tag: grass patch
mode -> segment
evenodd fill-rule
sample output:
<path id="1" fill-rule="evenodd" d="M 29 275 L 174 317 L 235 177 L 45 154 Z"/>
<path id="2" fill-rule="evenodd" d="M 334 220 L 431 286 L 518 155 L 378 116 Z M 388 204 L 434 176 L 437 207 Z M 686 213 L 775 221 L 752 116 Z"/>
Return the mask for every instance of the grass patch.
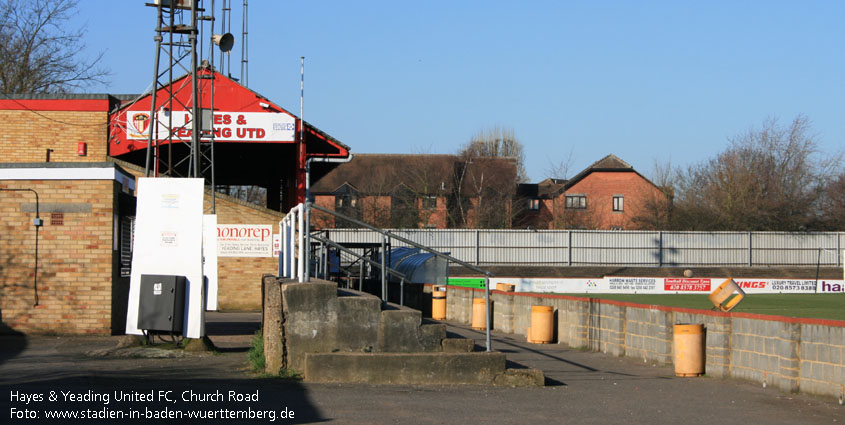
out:
<path id="1" fill-rule="evenodd" d="M 747 294 L 743 300 L 732 312 L 737 312 L 791 317 L 845 320 L 845 294 Z M 580 294 L 561 294 L 566 295 L 604 299 L 641 304 L 710 310 L 714 307 L 705 294 Z"/>
<path id="2" fill-rule="evenodd" d="M 266 372 L 266 361 L 264 353 L 264 342 L 262 330 L 258 330 L 254 335 L 251 342 L 251 347 L 247 354 L 247 361 L 251 368 L 257 375 L 258 378 L 277 378 L 293 380 L 301 380 L 302 378 L 300 374 L 294 370 L 290 369 L 281 369 L 278 374 L 274 374 Z"/>
<path id="3" fill-rule="evenodd" d="M 251 340 L 251 347 L 247 354 L 247 361 L 254 372 L 260 373 L 264 373 L 265 369 L 264 343 L 262 331 L 258 329 Z"/>

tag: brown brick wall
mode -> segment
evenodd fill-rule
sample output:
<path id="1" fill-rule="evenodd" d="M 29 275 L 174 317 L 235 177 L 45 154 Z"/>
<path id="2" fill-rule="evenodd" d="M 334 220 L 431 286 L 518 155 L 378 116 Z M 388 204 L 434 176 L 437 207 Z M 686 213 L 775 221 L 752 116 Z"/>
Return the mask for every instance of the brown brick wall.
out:
<path id="1" fill-rule="evenodd" d="M 3 162 L 21 163 L 26 162 L 44 162 L 46 158 L 46 149 L 53 149 L 50 155 L 50 162 L 104 162 L 107 157 L 107 128 L 108 114 L 104 111 L 40 111 L 18 110 L 0 110 L 0 121 L 2 128 L 0 135 L 0 146 L 3 146 Z M 87 142 L 87 155 L 81 157 L 77 153 L 77 142 Z"/>
<path id="2" fill-rule="evenodd" d="M 312 226 L 316 229 L 320 229 L 335 228 L 335 218 L 333 215 L 320 211 L 312 211 L 311 222 Z M 335 195 L 318 195 L 314 197 L 314 204 L 334 211 L 335 201 Z"/>
<path id="3" fill-rule="evenodd" d="M 567 223 L 573 222 L 586 229 L 609 229 L 615 225 L 627 230 L 635 229 L 635 223 L 631 220 L 641 213 L 645 200 L 659 196 L 659 190 L 635 172 L 601 172 L 597 171 L 590 174 L 567 190 L 565 194 L 586 194 L 587 210 L 567 209 L 565 214 L 569 216 L 566 220 Z M 624 211 L 620 212 L 613 211 L 613 195 L 624 195 Z M 559 201 L 556 206 L 558 211 L 565 202 Z"/>
<path id="4" fill-rule="evenodd" d="M 40 214 L 45 223 L 38 233 L 38 305 L 34 307 L 33 275 L 34 271 L 35 241 L 34 212 L 27 212 L 35 205 L 35 196 L 30 192 L 16 192 L 0 191 L 0 314 L 4 330 L 40 333 L 109 333 L 111 325 L 111 309 L 114 193 L 116 183 L 112 181 L 12 181 L 0 181 L 0 188 L 29 188 L 37 191 L 41 205 L 52 204 L 74 205 L 75 209 L 90 204 L 90 212 L 63 212 L 61 217 L 43 209 Z"/>

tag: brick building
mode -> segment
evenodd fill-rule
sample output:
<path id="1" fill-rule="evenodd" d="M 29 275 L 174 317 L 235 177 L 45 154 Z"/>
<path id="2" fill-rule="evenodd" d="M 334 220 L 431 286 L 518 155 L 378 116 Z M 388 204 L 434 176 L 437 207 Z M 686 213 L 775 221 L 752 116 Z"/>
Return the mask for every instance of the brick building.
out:
<path id="1" fill-rule="evenodd" d="M 614 155 L 610 154 L 589 166 L 569 180 L 547 179 L 537 184 L 520 184 L 517 190 L 519 200 L 520 210 L 515 222 L 515 227 L 542 229 L 582 229 L 631 230 L 643 228 L 641 218 L 657 205 L 667 202 L 666 196 L 659 188 L 638 172 L 629 164 Z"/>
<path id="2" fill-rule="evenodd" d="M 316 204 L 382 228 L 455 228 L 462 227 L 505 228 L 511 226 L 512 216 L 511 204 L 516 186 L 516 161 L 511 158 L 464 158 L 453 155 L 356 154 L 352 162 L 340 165 L 311 186 L 311 194 Z M 350 226 L 331 215 L 314 210 L 311 222 L 316 229 Z"/>
<path id="3" fill-rule="evenodd" d="M 0 146 L 4 153 L 0 166 L 0 333 L 7 332 L 122 334 L 125 326 L 131 257 L 132 223 L 135 212 L 135 178 L 143 175 L 145 144 L 130 135 L 127 116 L 137 117 L 150 109 L 149 96 L 117 96 L 102 94 L 71 95 L 9 95 L 0 97 Z M 260 95 L 216 73 L 215 115 L 230 113 L 249 122 L 247 136 L 218 141 L 217 184 L 262 186 L 268 190 L 269 209 L 216 193 L 217 224 L 271 225 L 275 234 L 284 209 L 304 199 L 306 158 L 317 159 L 311 167 L 312 180 L 320 177 L 337 165 L 325 159 L 340 160 L 350 157 L 349 148 Z M 218 307 L 225 310 L 261 308 L 260 279 L 263 273 L 276 273 L 278 261 L 275 257 L 219 257 L 218 262 Z M 290 130 L 290 139 L 257 138 L 269 134 L 278 124 L 264 113 L 286 117 L 296 131 Z M 210 192 L 206 192 L 206 210 L 210 212 Z M 231 126 L 234 135 L 241 127 Z"/>

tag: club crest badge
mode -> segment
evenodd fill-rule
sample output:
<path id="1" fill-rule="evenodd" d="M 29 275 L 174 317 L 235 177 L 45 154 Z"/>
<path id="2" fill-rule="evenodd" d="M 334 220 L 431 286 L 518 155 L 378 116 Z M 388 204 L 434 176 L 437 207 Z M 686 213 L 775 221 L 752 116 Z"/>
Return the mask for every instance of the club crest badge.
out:
<path id="1" fill-rule="evenodd" d="M 145 135 L 150 125 L 150 115 L 147 113 L 133 113 L 131 121 L 136 134 L 131 135 L 136 137 Z"/>

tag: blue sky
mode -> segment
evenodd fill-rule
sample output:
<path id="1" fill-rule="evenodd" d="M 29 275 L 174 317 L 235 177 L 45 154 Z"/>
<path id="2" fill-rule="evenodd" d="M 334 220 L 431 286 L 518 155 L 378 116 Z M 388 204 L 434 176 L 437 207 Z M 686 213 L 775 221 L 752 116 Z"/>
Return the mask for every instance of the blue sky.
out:
<path id="1" fill-rule="evenodd" d="M 649 176 L 656 161 L 681 166 L 710 158 L 727 147 L 729 138 L 761 124 L 766 117 L 778 117 L 784 125 L 801 113 L 810 119 L 821 148 L 827 154 L 841 152 L 845 143 L 845 1 L 723 1 L 701 2 L 653 1 L 431 1 L 421 2 L 371 1 L 286 1 L 254 0 L 249 3 L 249 87 L 299 115 L 300 56 L 306 56 L 305 119 L 362 153 L 454 153 L 478 131 L 495 126 L 512 128 L 525 147 L 527 169 L 532 182 L 545 178 L 550 165 L 571 158 L 570 176 L 611 152 Z M 82 0 L 72 25 L 87 24 L 86 56 L 105 50 L 105 64 L 113 73 L 109 87 L 94 89 L 111 93 L 138 93 L 150 86 L 154 52 L 155 11 L 140 1 Z M 241 0 L 231 0 L 236 44 L 231 61 L 233 77 L 240 74 Z"/>

